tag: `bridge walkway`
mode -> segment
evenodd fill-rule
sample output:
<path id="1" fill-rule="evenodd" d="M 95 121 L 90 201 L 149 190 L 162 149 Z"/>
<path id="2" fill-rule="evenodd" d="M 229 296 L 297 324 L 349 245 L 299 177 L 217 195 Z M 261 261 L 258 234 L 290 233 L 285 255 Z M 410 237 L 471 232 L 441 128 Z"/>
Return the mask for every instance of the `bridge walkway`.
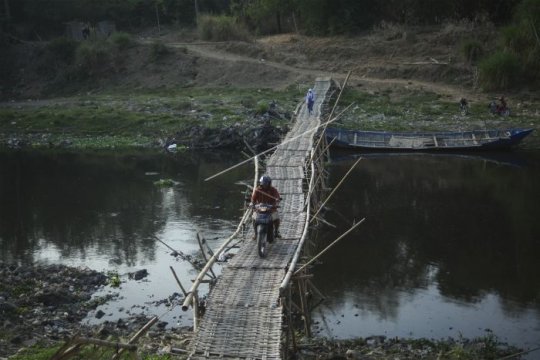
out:
<path id="1" fill-rule="evenodd" d="M 321 124 L 320 119 L 321 109 L 327 98 L 332 84 L 330 78 L 318 78 L 313 89 L 316 95 L 313 114 L 309 116 L 305 102 L 301 107 L 295 122 L 288 134 L 267 160 L 265 173 L 271 176 L 274 186 L 279 190 L 282 197 L 280 212 L 282 237 L 269 246 L 267 258 L 258 257 L 256 244 L 251 238 L 253 231 L 251 226 L 247 226 L 246 238 L 237 253 L 223 269 L 221 276 L 209 294 L 205 313 L 200 322 L 190 346 L 190 358 L 217 358 L 222 357 L 252 359 L 280 359 L 282 352 L 283 306 L 280 302 L 280 287 L 293 257 L 301 243 L 300 240 L 307 228 L 306 223 L 310 220 L 306 209 L 310 194 L 309 183 L 311 154 L 315 146 L 317 131 Z"/>

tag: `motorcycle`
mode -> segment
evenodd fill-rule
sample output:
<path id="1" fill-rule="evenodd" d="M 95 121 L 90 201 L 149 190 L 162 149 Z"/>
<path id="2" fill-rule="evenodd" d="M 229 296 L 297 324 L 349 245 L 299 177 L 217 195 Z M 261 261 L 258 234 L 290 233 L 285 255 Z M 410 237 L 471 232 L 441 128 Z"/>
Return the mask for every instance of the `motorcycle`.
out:
<path id="1" fill-rule="evenodd" d="M 258 250 L 258 253 L 261 258 L 265 257 L 267 253 L 267 247 L 268 243 L 272 243 L 274 240 L 274 229 L 272 217 L 272 212 L 275 207 L 274 205 L 264 203 L 260 203 L 253 206 L 256 215 L 254 220 L 255 224 L 256 237 Z"/>
<path id="2" fill-rule="evenodd" d="M 468 102 L 465 98 L 461 98 L 459 104 L 460 112 L 462 116 L 465 116 L 469 114 L 469 107 Z"/>
<path id="3" fill-rule="evenodd" d="M 507 106 L 503 104 L 499 104 L 495 101 L 491 101 L 493 102 L 490 102 L 489 107 L 490 113 L 497 115 L 505 116 L 509 116 L 510 114 L 510 108 Z"/>

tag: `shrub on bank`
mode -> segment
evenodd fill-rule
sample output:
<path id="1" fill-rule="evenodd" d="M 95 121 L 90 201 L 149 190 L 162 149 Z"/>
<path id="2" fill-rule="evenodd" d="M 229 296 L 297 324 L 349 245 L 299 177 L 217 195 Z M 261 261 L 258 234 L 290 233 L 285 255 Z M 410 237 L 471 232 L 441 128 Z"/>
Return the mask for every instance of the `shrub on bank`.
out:
<path id="1" fill-rule="evenodd" d="M 241 25 L 237 23 L 233 17 L 221 15 L 222 16 L 216 16 L 204 15 L 199 18 L 198 23 L 198 29 L 200 37 L 204 40 L 213 41 L 228 41 L 233 40 L 250 41 L 251 39 L 248 31 Z"/>
<path id="2" fill-rule="evenodd" d="M 118 49 L 123 50 L 128 48 L 133 45 L 133 41 L 131 35 L 127 33 L 123 32 L 114 32 L 108 39 L 108 41 L 117 47 Z"/>
<path id="3" fill-rule="evenodd" d="M 75 60 L 78 70 L 78 74 L 83 77 L 95 75 L 107 67 L 111 59 L 111 48 L 106 42 L 98 41 L 91 41 L 79 44 L 81 45 L 76 49 Z"/>
<path id="4" fill-rule="evenodd" d="M 71 63 L 75 56 L 75 52 L 78 46 L 78 42 L 73 39 L 65 37 L 60 37 L 54 39 L 47 44 L 45 48 L 48 52 L 52 54 L 55 58 L 66 63 Z"/>
<path id="5" fill-rule="evenodd" d="M 163 42 L 159 41 L 153 41 L 150 47 L 150 56 L 151 60 L 155 61 L 170 53 L 169 49 L 167 47 Z"/>
<path id="6" fill-rule="evenodd" d="M 498 51 L 486 58 L 479 63 L 479 84 L 486 90 L 490 90 L 507 89 L 516 84 L 520 76 L 520 62 L 518 58 L 515 54 L 505 51 Z"/>
<path id="7" fill-rule="evenodd" d="M 469 63 L 476 63 L 479 59 L 483 52 L 482 46 L 480 42 L 476 40 L 465 40 L 461 45 L 461 52 L 465 60 Z"/>

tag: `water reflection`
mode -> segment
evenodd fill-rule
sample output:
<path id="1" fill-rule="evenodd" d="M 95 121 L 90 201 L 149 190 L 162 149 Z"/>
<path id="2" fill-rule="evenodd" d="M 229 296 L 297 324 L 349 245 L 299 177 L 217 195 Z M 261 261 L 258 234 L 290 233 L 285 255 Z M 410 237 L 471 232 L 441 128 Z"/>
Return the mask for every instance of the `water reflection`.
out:
<path id="1" fill-rule="evenodd" d="M 540 252 L 540 225 L 537 220 L 540 213 L 540 189 L 537 184 L 540 179 L 540 153 L 530 153 L 518 167 L 470 157 L 418 155 L 400 156 L 369 156 L 362 160 L 333 198 L 326 216 L 331 223 L 338 225 L 339 230 L 329 230 L 319 237 L 323 245 L 338 237 L 349 226 L 351 220 L 366 217 L 366 222 L 325 257 L 324 263 L 315 269 L 315 278 L 319 287 L 329 296 L 327 304 L 317 316 L 323 335 L 340 337 L 365 336 L 382 333 L 391 336 L 445 337 L 458 335 L 481 336 L 487 327 L 498 335 L 521 345 L 540 342 L 540 268 L 536 265 Z M 331 169 L 331 184 L 337 184 L 354 161 L 335 161 Z"/>
<path id="2" fill-rule="evenodd" d="M 88 250 L 108 255 L 117 264 L 134 265 L 139 258 L 154 259 L 155 241 L 151 236 L 160 233 L 173 219 L 191 217 L 204 219 L 233 219 L 241 202 L 238 192 L 227 177 L 212 186 L 203 186 L 203 179 L 234 160 L 218 157 L 214 154 L 167 157 L 162 155 L 134 154 L 98 154 L 2 153 L 0 157 L 0 260 L 21 263 L 34 263 L 37 252 L 45 245 L 56 248 L 63 257 L 78 257 L 83 261 L 88 255 Z M 170 178 L 180 183 L 173 188 L 159 188 L 152 183 L 159 178 Z M 219 227 L 219 221 L 209 220 L 208 228 Z"/>
<path id="3" fill-rule="evenodd" d="M 183 153 L 174 155 L 139 153 L 75 154 L 70 153 L 12 152 L 0 154 L 0 261 L 23 264 L 42 263 L 56 263 L 74 266 L 84 266 L 100 271 L 114 271 L 121 275 L 122 285 L 118 290 L 106 287 L 96 295 L 117 294 L 117 299 L 97 308 L 107 315 L 98 320 L 92 312 L 84 322 L 114 321 L 132 314 L 157 315 L 171 326 L 192 326 L 192 316 L 170 308 L 167 301 L 158 306 L 148 304 L 167 298 L 179 290 L 169 268 L 173 267 L 184 285 L 188 287 L 197 272 L 190 264 L 172 256 L 169 248 L 157 241 L 156 237 L 171 247 L 186 254 L 200 256 L 196 236 L 199 231 L 212 249 L 216 249 L 234 230 L 242 213 L 244 186 L 235 185 L 240 180 L 251 182 L 253 168 L 248 165 L 222 175 L 216 181 L 204 182 L 204 179 L 239 161 L 239 156 L 233 153 Z M 147 269 L 149 276 L 140 281 L 130 280 L 127 275 L 142 268 Z M 160 179 L 173 179 L 177 184 L 172 187 L 160 188 L 153 183 Z M 208 289 L 203 287 L 200 292 L 202 296 Z M 219 265 L 213 270 L 219 273 Z"/>

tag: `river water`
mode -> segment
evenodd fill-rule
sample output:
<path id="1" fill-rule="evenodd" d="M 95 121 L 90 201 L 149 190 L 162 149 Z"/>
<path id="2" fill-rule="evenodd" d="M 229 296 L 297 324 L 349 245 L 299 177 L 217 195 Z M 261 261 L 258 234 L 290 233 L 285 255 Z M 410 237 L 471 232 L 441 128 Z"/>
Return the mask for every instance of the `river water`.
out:
<path id="1" fill-rule="evenodd" d="M 526 348 L 540 346 L 540 191 L 540 152 L 470 155 L 404 155 L 372 154 L 364 157 L 328 202 L 325 218 L 338 228 L 322 227 L 311 237 L 323 248 L 351 226 L 353 220 L 367 219 L 356 230 L 328 251 L 314 270 L 314 283 L 328 298 L 313 313 L 316 335 L 340 338 L 374 335 L 439 338 L 495 334 L 500 340 Z M 186 288 L 197 273 L 190 264 L 171 255 L 171 250 L 157 239 L 188 255 L 198 256 L 197 232 L 203 235 L 214 250 L 235 230 L 242 212 L 245 183 L 251 184 L 253 169 L 247 164 L 206 183 L 204 179 L 244 159 L 239 154 L 226 152 L 167 154 L 131 153 L 71 153 L 11 152 L 0 154 L 0 261 L 25 264 L 58 263 L 120 273 L 122 282 L 121 288 L 105 288 L 97 295 L 117 295 L 113 301 L 97 308 L 106 314 L 99 320 L 91 312 L 84 322 L 114 321 L 130 314 L 158 315 L 171 326 L 191 326 L 192 314 L 171 306 L 179 301 L 166 301 L 172 293 L 180 292 L 170 270 L 171 265 Z M 357 158 L 346 154 L 334 154 L 330 165 L 329 187 L 336 186 Z M 127 274 L 145 268 L 150 274 L 141 281 L 131 280 Z M 175 186 L 159 187 L 153 183 L 160 179 L 173 179 Z"/>

